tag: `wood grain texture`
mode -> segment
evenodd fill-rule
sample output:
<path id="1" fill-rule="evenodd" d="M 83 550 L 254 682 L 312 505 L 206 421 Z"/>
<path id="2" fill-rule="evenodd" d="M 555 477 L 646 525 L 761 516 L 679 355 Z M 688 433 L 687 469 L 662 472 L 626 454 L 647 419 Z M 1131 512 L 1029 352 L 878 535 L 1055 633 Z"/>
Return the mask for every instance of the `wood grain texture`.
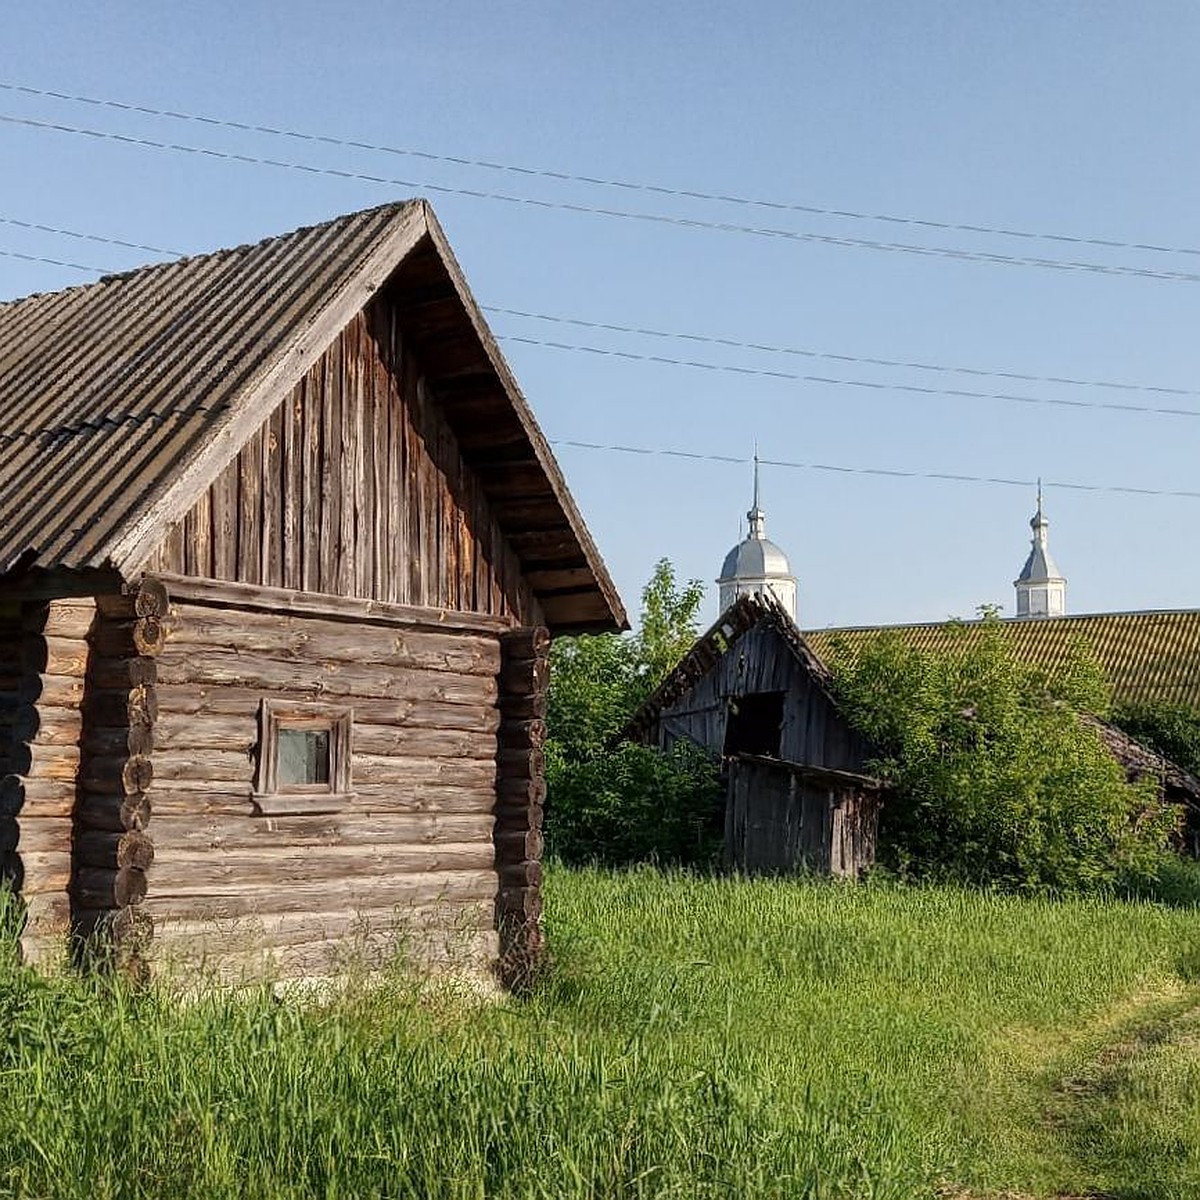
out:
<path id="1" fill-rule="evenodd" d="M 182 520 L 183 537 L 169 536 L 144 564 L 148 570 L 411 605 L 512 617 L 525 623 L 540 622 L 540 608 L 491 510 L 479 474 L 470 470 L 440 406 L 385 310 L 378 306 L 355 316 Z"/>
<path id="2" fill-rule="evenodd" d="M 357 909 L 378 910 L 435 902 L 451 913 L 494 903 L 500 886 L 493 833 L 500 713 L 497 702 L 502 653 L 496 631 L 382 621 L 350 622 L 340 613 L 311 613 L 292 607 L 271 615 L 260 601 L 274 590 L 255 585 L 251 607 L 234 607 L 243 589 L 222 583 L 215 592 L 206 584 L 188 601 L 173 593 L 163 650 L 156 661 L 153 779 L 145 794 L 152 811 L 153 865 L 134 857 L 140 843 L 128 841 L 127 812 L 108 809 L 105 823 L 88 842 L 88 853 L 126 851 L 126 869 L 145 869 L 148 888 L 142 903 L 159 928 L 187 928 L 204 921 L 334 911 L 347 920 Z M 349 790 L 327 800 L 305 796 L 296 812 L 289 809 L 287 793 L 258 796 L 263 704 L 310 720 L 325 712 L 352 710 Z M 256 944 L 260 953 L 288 947 L 271 943 L 278 923 L 267 922 Z M 115 882 L 92 877 L 90 895 L 104 897 Z M 167 954 L 156 932 L 154 955 Z M 351 457 L 358 452 L 352 439 L 343 447 Z"/>

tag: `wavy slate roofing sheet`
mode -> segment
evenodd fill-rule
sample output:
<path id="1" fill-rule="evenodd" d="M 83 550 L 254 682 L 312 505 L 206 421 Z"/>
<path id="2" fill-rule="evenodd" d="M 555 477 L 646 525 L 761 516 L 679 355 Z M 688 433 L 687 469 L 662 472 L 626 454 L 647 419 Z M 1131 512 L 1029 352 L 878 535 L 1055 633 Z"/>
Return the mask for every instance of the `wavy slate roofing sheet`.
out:
<path id="1" fill-rule="evenodd" d="M 165 485 L 177 464 L 195 450 L 256 374 L 358 271 L 405 205 L 391 205 L 251 245 L 107 277 L 96 283 L 0 305 L 0 572 L 31 553 L 39 566 L 92 567 L 103 566 L 105 546 L 155 491 Z"/>
<path id="2" fill-rule="evenodd" d="M 1169 610 L 1004 620 L 999 624 L 1017 654 L 1024 660 L 1047 668 L 1063 661 L 1076 643 L 1089 648 L 1102 665 L 1118 702 L 1159 700 L 1184 703 L 1200 707 L 1200 610 Z M 827 660 L 839 640 L 853 650 L 885 632 L 893 631 L 918 650 L 944 649 L 961 630 L 974 637 L 982 627 L 980 621 L 959 624 L 941 623 L 814 630 L 803 634 L 811 649 Z"/>

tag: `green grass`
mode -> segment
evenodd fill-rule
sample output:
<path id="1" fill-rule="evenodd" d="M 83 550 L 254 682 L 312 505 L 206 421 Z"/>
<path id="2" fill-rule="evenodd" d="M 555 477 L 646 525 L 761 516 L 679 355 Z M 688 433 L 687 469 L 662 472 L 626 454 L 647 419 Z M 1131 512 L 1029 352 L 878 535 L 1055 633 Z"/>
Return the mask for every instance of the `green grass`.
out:
<path id="1" fill-rule="evenodd" d="M 1200 913 L 1142 903 L 1024 900 L 955 890 L 667 877 L 649 870 L 617 875 L 557 869 L 548 873 L 547 917 L 554 966 L 533 997 L 488 1004 L 463 991 L 417 986 L 401 972 L 324 1000 L 277 1000 L 267 992 L 210 992 L 184 999 L 0 967 L 0 1193 L 31 1196 L 842 1197 L 1086 1193 L 1152 1198 L 1200 1195 Z"/>

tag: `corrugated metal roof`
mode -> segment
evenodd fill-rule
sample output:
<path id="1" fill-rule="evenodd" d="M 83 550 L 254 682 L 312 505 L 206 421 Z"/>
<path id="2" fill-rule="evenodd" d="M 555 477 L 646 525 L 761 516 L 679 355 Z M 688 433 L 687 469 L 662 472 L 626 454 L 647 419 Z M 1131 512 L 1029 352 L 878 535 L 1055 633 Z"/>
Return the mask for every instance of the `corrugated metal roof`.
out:
<path id="1" fill-rule="evenodd" d="M 200 445 L 256 376 L 358 272 L 409 203 L 363 212 L 255 244 L 106 277 L 95 283 L 0 305 L 0 571 L 24 556 L 35 556 L 38 566 L 79 568 L 104 566 L 111 541 Z"/>
<path id="2" fill-rule="evenodd" d="M 1076 644 L 1088 649 L 1099 660 L 1113 689 L 1116 702 L 1162 700 L 1200 706 L 1200 610 L 1170 610 L 1005 620 L 997 623 L 1021 660 L 1047 668 L 1063 662 Z M 841 628 L 805 631 L 804 637 L 814 652 L 827 660 L 838 640 L 854 650 L 887 630 L 893 630 L 910 645 L 921 650 L 942 650 L 957 636 L 977 636 L 984 626 L 979 622 Z"/>

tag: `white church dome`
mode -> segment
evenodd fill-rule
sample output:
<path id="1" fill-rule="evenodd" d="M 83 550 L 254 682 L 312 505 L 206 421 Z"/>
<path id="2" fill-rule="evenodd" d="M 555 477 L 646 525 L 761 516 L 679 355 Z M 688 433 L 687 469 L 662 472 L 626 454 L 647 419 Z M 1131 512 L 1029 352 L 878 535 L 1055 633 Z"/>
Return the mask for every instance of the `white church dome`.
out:
<path id="1" fill-rule="evenodd" d="M 788 558 L 780 548 L 765 536 L 765 514 L 759 504 L 759 460 L 755 454 L 754 499 L 752 508 L 747 514 L 749 529 L 747 537 L 730 550 L 725 559 L 718 579 L 720 608 L 723 613 L 742 595 L 753 594 L 772 597 L 795 621 L 797 584 L 791 572 Z"/>

